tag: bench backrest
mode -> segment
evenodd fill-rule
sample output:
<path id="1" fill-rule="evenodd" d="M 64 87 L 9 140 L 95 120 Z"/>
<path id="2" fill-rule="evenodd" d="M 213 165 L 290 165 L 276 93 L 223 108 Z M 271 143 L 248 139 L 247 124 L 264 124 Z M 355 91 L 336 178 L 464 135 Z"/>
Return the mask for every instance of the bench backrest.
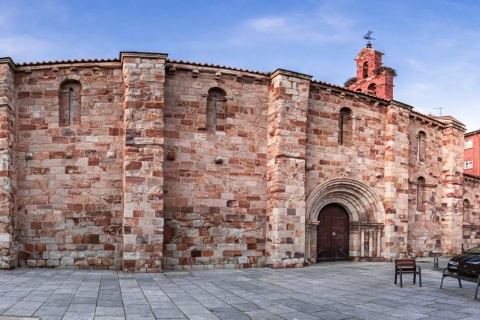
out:
<path id="1" fill-rule="evenodd" d="M 397 272 L 399 269 L 399 267 L 402 267 L 402 271 L 404 272 L 413 271 L 416 269 L 416 260 L 414 259 L 396 259 L 395 262 L 395 268 Z"/>

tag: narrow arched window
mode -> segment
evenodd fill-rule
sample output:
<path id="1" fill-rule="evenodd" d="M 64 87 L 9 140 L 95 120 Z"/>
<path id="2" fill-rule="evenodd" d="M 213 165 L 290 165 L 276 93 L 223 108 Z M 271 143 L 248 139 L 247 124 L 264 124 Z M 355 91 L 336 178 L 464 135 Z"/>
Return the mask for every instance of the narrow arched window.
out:
<path id="1" fill-rule="evenodd" d="M 226 92 L 220 88 L 216 87 L 209 90 L 207 99 L 206 118 L 206 128 L 212 130 L 217 131 L 221 131 L 225 130 L 225 125 L 226 103 Z"/>
<path id="2" fill-rule="evenodd" d="M 423 177 L 419 177 L 417 180 L 416 201 L 417 199 L 416 205 L 417 203 L 417 211 L 425 211 L 426 190 L 426 181 Z"/>
<path id="3" fill-rule="evenodd" d="M 363 78 L 367 78 L 368 76 L 368 62 L 364 62 L 363 67 Z"/>
<path id="4" fill-rule="evenodd" d="M 339 130 L 338 139 L 339 145 L 349 145 L 351 141 L 352 133 L 352 120 L 351 111 L 349 108 L 343 107 L 345 108 L 341 108 L 339 116 Z"/>
<path id="5" fill-rule="evenodd" d="M 372 84 L 369 85 L 367 90 L 368 92 L 368 94 L 375 95 L 376 95 L 376 85 L 372 83 Z"/>
<path id="6" fill-rule="evenodd" d="M 426 133 L 422 131 L 421 130 L 418 134 L 417 139 L 417 161 L 422 162 L 426 161 L 425 160 L 426 148 Z"/>
<path id="7" fill-rule="evenodd" d="M 77 81 L 73 80 L 69 80 L 61 84 L 59 94 L 59 124 L 63 126 L 67 125 L 80 124 L 81 110 L 81 84 Z"/>

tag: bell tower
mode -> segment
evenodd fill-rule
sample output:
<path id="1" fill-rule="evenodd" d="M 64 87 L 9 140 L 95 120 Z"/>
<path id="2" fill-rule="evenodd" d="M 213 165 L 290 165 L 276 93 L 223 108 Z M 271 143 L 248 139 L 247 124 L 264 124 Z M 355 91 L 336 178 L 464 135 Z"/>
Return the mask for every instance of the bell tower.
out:
<path id="1" fill-rule="evenodd" d="M 363 38 L 369 40 L 366 47 L 362 49 L 355 59 L 357 66 L 356 77 L 348 80 L 345 85 L 348 89 L 365 93 L 376 96 L 383 99 L 389 100 L 393 100 L 393 79 L 396 75 L 395 69 L 383 65 L 382 61 L 383 53 L 373 49 L 370 40 L 375 40 L 370 37 L 371 31 Z"/>

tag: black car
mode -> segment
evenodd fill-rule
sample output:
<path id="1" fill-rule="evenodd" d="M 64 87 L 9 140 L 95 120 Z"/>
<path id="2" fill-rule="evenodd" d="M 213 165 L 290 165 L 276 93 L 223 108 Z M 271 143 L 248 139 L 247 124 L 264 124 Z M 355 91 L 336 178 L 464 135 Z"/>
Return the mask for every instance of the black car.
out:
<path id="1" fill-rule="evenodd" d="M 463 253 L 452 258 L 448 263 L 448 270 L 453 273 L 456 273 L 460 275 L 474 277 L 478 277 L 480 274 L 480 245 L 467 250 Z"/>

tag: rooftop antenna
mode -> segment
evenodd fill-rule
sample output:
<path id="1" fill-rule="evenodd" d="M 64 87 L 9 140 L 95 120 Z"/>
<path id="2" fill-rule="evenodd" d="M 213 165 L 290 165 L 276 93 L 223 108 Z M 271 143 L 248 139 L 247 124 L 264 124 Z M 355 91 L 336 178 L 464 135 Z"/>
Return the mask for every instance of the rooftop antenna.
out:
<path id="1" fill-rule="evenodd" d="M 367 48 L 371 48 L 372 47 L 371 40 L 376 40 L 375 38 L 371 37 L 371 34 L 374 32 L 369 30 L 368 30 L 367 34 L 362 37 L 366 40 L 368 40 L 367 44 Z"/>
<path id="2" fill-rule="evenodd" d="M 444 108 L 434 108 L 435 110 L 439 110 L 439 115 L 442 116 L 442 109 Z"/>

